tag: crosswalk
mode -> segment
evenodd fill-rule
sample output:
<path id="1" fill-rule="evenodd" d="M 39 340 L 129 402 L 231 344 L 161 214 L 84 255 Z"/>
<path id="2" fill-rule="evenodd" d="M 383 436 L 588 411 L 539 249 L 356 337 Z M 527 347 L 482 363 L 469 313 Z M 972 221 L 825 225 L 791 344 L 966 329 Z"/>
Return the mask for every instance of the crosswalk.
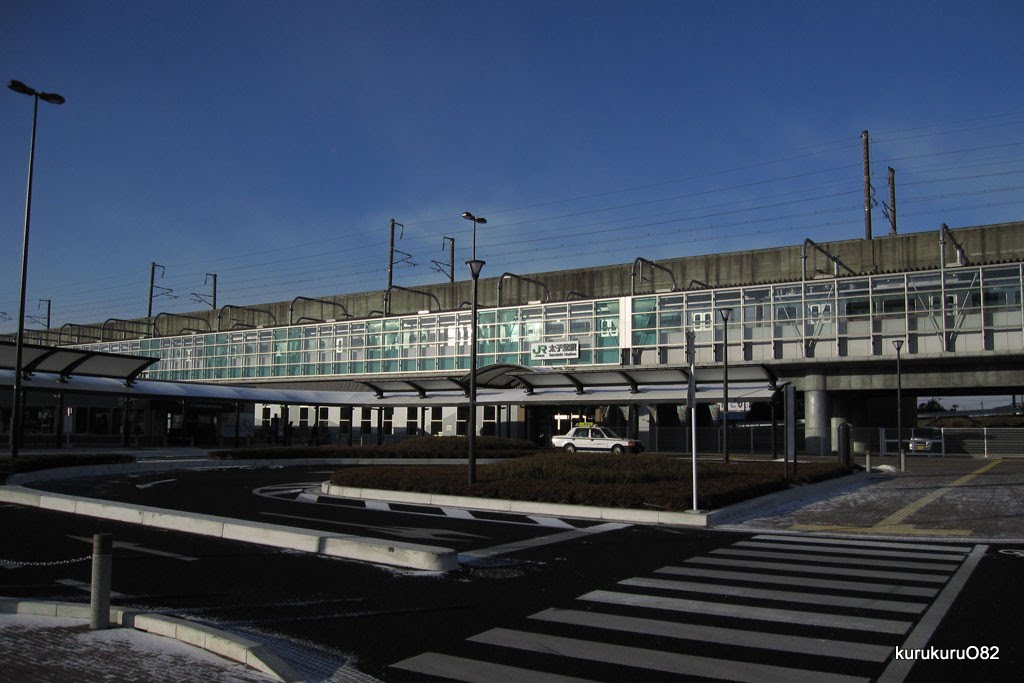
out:
<path id="1" fill-rule="evenodd" d="M 583 681 L 655 681 L 694 677 L 717 680 L 855 683 L 859 681 L 902 681 L 911 664 L 894 660 L 895 648 L 925 645 L 988 546 L 761 534 L 605 588 L 582 594 L 567 608 L 548 608 L 518 623 L 477 634 L 443 652 L 427 652 L 393 664 L 397 680 L 450 680 L 471 682 L 532 681 L 563 683 Z"/>

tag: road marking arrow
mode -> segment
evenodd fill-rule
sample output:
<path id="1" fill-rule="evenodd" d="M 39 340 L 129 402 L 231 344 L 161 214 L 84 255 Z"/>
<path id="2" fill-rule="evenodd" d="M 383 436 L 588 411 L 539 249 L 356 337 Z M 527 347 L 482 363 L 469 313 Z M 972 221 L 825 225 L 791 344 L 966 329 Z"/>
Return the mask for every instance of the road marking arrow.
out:
<path id="1" fill-rule="evenodd" d="M 165 479 L 167 480 L 162 480 L 144 484 L 137 484 L 136 488 L 140 489 L 144 489 L 158 485 L 164 483 L 168 483 L 176 481 L 176 479 Z"/>

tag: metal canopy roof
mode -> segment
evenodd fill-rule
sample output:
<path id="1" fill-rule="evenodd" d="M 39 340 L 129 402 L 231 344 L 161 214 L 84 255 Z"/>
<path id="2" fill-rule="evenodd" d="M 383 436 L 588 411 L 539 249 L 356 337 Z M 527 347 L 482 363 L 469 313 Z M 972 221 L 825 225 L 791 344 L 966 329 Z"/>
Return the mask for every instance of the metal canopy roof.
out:
<path id="1" fill-rule="evenodd" d="M 30 391 L 53 393 L 76 393 L 138 398 L 303 405 L 380 407 L 389 406 L 455 406 L 468 404 L 468 398 L 464 390 L 444 390 L 421 394 L 407 390 L 379 396 L 368 391 L 344 391 L 285 389 L 153 380 L 137 380 L 129 384 L 119 378 L 78 376 L 63 379 L 53 373 L 36 373 L 24 381 L 23 386 Z M 531 395 L 521 388 L 482 388 L 478 390 L 478 405 L 562 405 L 579 404 L 602 405 L 653 404 L 685 404 L 687 394 L 687 383 L 641 385 L 635 393 L 626 386 L 592 386 L 579 394 L 574 386 L 537 387 Z M 773 387 L 765 383 L 729 383 L 729 392 L 731 401 L 769 401 L 774 393 Z M 723 398 L 723 387 L 719 384 L 697 384 L 696 400 L 701 403 L 720 402 Z M 14 370 L 0 369 L 0 388 L 13 386 Z"/>
<path id="2" fill-rule="evenodd" d="M 684 368 L 627 368 L 584 370 L 572 370 L 556 368 L 531 368 L 526 366 L 497 364 L 483 367 L 477 370 L 477 388 L 504 389 L 524 388 L 528 396 L 542 389 L 571 389 L 580 395 L 599 388 L 620 389 L 634 394 L 651 389 L 688 384 L 690 372 Z M 469 383 L 469 374 L 459 377 L 441 377 L 366 379 L 354 380 L 370 389 L 381 399 L 389 394 L 416 393 L 422 398 L 441 392 L 467 392 Z M 764 366 L 745 366 L 730 370 L 730 387 L 741 384 L 774 385 L 775 377 Z M 696 385 L 724 384 L 722 368 L 698 368 L 694 374 Z"/>
<path id="3" fill-rule="evenodd" d="M 584 394 L 599 388 L 613 388 L 628 390 L 632 395 L 647 390 L 661 389 L 683 385 L 684 391 L 689 382 L 690 372 L 684 368 L 619 368 L 612 370 L 588 370 L 574 371 L 546 369 L 534 372 L 509 372 L 510 376 L 525 388 L 528 394 L 533 394 L 539 389 L 573 389 L 578 394 Z M 774 385 L 775 378 L 762 366 L 738 368 L 730 373 L 730 387 L 737 384 Z M 694 374 L 695 385 L 723 384 L 723 374 L 720 368 L 700 368 Z"/>
<path id="4" fill-rule="evenodd" d="M 554 403 L 685 403 L 690 374 L 688 369 L 643 367 L 570 371 L 561 369 L 537 368 L 515 365 L 492 365 L 477 370 L 478 402 L 482 404 L 497 403 L 519 404 Z M 417 405 L 455 404 L 465 402 L 469 380 L 467 376 L 460 378 L 361 380 L 357 382 L 372 389 L 375 395 L 375 403 Z M 729 384 L 730 399 L 736 401 L 768 401 L 776 391 L 775 378 L 764 366 L 744 366 L 730 371 Z M 699 368 L 693 373 L 698 402 L 718 402 L 724 398 L 724 374 L 721 368 Z"/>
<path id="5" fill-rule="evenodd" d="M 135 379 L 139 374 L 158 359 L 126 355 L 33 345 L 24 345 L 23 360 L 26 390 L 113 395 L 146 398 L 239 401 L 275 404 L 363 406 L 448 406 L 468 403 L 469 375 L 355 379 L 370 391 L 341 391 L 241 386 L 217 383 L 177 382 Z M 624 404 L 685 403 L 690 374 L 686 368 L 628 367 L 609 369 L 575 370 L 500 364 L 482 367 L 477 372 L 477 402 L 490 405 L 565 404 Z M 776 389 L 774 376 L 763 366 L 743 366 L 730 370 L 729 393 L 733 401 L 769 401 Z M 720 402 L 724 395 L 722 368 L 698 368 L 694 375 L 697 402 Z M 0 342 L 0 386 L 13 386 L 16 346 L 11 342 Z"/>
<path id="6" fill-rule="evenodd" d="M 118 379 L 124 382 L 132 382 L 143 371 L 160 359 L 76 349 L 23 344 L 23 370 L 25 374 L 40 372 L 56 374 L 64 379 L 74 376 L 104 377 Z M 0 369 L 14 370 L 16 366 L 16 342 L 0 342 Z"/>

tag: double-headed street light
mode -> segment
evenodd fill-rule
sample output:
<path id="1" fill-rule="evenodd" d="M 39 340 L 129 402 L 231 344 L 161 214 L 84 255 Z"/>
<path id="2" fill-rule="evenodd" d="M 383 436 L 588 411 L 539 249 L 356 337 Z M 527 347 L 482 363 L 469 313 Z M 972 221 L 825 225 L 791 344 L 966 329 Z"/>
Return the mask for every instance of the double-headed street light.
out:
<path id="1" fill-rule="evenodd" d="M 477 388 L 476 384 L 477 358 L 477 316 L 478 286 L 479 276 L 486 261 L 474 259 L 465 262 L 470 269 L 473 282 L 471 304 L 471 336 L 469 394 L 468 437 L 468 481 L 470 485 L 476 483 L 476 461 L 475 457 L 476 435 Z"/>
<path id="2" fill-rule="evenodd" d="M 904 339 L 895 339 L 892 343 L 896 351 L 897 360 L 896 364 L 897 376 L 897 441 L 900 465 L 900 472 L 905 471 L 905 453 L 903 445 L 902 432 L 902 391 L 901 368 L 901 350 L 904 344 Z"/>
<path id="3" fill-rule="evenodd" d="M 8 85 L 9 90 L 34 97 L 33 117 L 31 134 L 23 238 L 23 246 L 20 287 L 20 303 L 16 342 L 16 353 L 13 402 L 13 411 L 10 442 L 12 459 L 17 457 L 23 430 L 22 414 L 23 410 L 22 382 L 23 364 L 23 339 L 25 330 L 27 273 L 34 160 L 38 103 L 40 99 L 52 104 L 59 105 L 64 104 L 65 98 L 58 94 L 39 92 L 19 81 L 11 80 Z"/>
<path id="4" fill-rule="evenodd" d="M 728 322 L 733 308 L 725 307 L 718 310 L 723 322 L 723 401 L 722 422 L 723 436 L 722 440 L 723 454 L 723 462 L 729 463 L 728 426 L 729 393 L 728 388 Z"/>
<path id="5" fill-rule="evenodd" d="M 460 215 L 465 219 L 473 222 L 472 247 L 472 260 L 476 261 L 476 228 L 477 224 L 486 224 L 487 222 L 486 218 L 476 216 L 469 212 L 464 212 Z"/>
<path id="6" fill-rule="evenodd" d="M 476 258 L 476 230 L 477 224 L 487 224 L 486 218 L 477 216 L 467 211 L 461 214 L 462 218 L 473 222 L 472 245 L 472 258 L 465 263 L 470 269 L 471 275 L 473 280 L 471 306 L 471 336 L 469 401 L 468 430 L 468 454 L 469 484 L 476 482 L 475 459 L 476 433 L 476 401 L 477 397 L 476 382 L 477 358 L 477 333 L 478 283 L 479 277 L 485 262 Z"/>

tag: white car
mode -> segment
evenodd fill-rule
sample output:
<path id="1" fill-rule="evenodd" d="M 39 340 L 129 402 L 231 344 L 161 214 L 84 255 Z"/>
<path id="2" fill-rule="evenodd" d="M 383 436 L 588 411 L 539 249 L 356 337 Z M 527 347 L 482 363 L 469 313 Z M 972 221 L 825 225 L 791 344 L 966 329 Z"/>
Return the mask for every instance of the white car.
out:
<path id="1" fill-rule="evenodd" d="M 609 451 L 615 454 L 622 454 L 628 451 L 636 453 L 644 450 L 641 442 L 631 439 L 626 439 L 619 436 L 612 430 L 604 427 L 577 427 L 572 429 L 564 435 L 552 437 L 552 447 L 561 448 L 570 453 L 580 450 L 601 451 Z"/>
<path id="2" fill-rule="evenodd" d="M 928 452 L 933 450 L 933 441 L 925 437 L 916 436 L 909 439 L 908 448 L 911 452 Z"/>

